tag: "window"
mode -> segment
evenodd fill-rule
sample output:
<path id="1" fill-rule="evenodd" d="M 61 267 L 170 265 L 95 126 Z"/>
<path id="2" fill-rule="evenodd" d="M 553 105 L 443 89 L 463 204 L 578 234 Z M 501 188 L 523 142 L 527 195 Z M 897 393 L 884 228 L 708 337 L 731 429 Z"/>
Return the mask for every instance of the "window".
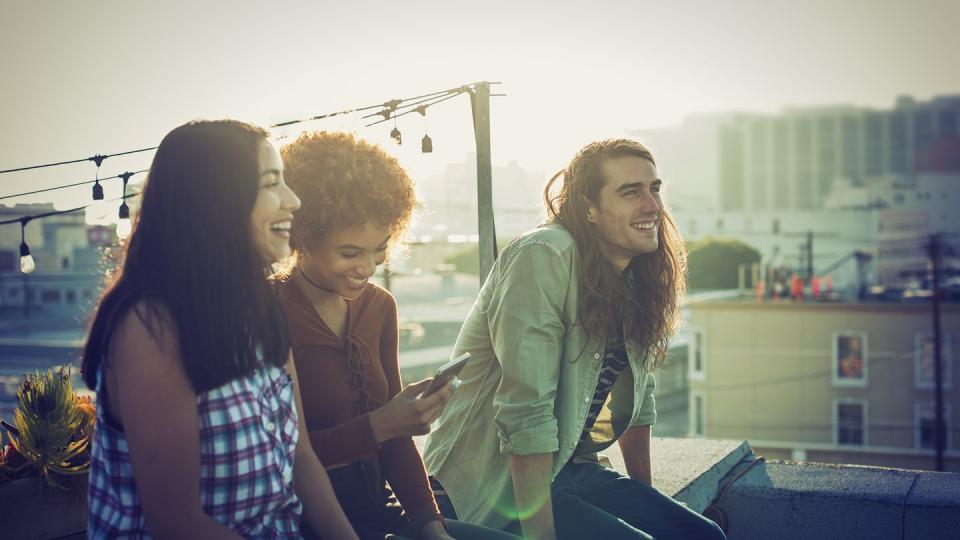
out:
<path id="1" fill-rule="evenodd" d="M 70 304 L 72 304 L 76 303 L 76 291 L 72 290 L 67 290 L 66 293 L 66 302 Z"/>
<path id="2" fill-rule="evenodd" d="M 41 291 L 41 303 L 59 303 L 61 298 L 60 290 L 48 290 L 50 289 Z"/>
<path id="3" fill-rule="evenodd" d="M 914 381 L 916 389 L 935 389 L 935 363 L 934 359 L 935 353 L 933 336 L 932 332 L 922 332 L 914 334 Z M 943 389 L 951 389 L 952 372 L 951 343 L 950 333 L 941 333 L 941 362 Z"/>
<path id="4" fill-rule="evenodd" d="M 704 350 L 704 332 L 700 329 L 692 329 L 688 349 L 688 378 L 702 380 L 705 378 Z"/>
<path id="5" fill-rule="evenodd" d="M 928 449 L 936 449 L 936 431 L 935 433 L 936 417 L 935 404 L 933 401 L 915 402 L 914 407 L 915 448 Z M 945 448 L 951 448 L 951 427 L 949 401 L 944 406 L 944 418 Z"/>
<path id="6" fill-rule="evenodd" d="M 863 387 L 867 385 L 867 361 L 868 357 L 867 336 L 865 332 L 855 331 L 840 331 L 833 334 L 832 354 L 832 378 L 834 386 L 850 386 Z"/>
<path id="7" fill-rule="evenodd" d="M 19 256 L 12 250 L 0 250 L 0 272 L 10 272 L 19 271 Z"/>
<path id="8" fill-rule="evenodd" d="M 834 432 L 835 444 L 846 446 L 866 446 L 866 421 L 867 413 L 865 400 L 845 399 L 834 402 Z"/>
<path id="9" fill-rule="evenodd" d="M 775 236 L 780 234 L 780 220 L 775 218 L 772 223 L 772 232 Z"/>
<path id="10" fill-rule="evenodd" d="M 705 437 L 705 399 L 702 393 L 698 392 L 691 392 L 691 424 L 690 426 L 693 437 Z"/>

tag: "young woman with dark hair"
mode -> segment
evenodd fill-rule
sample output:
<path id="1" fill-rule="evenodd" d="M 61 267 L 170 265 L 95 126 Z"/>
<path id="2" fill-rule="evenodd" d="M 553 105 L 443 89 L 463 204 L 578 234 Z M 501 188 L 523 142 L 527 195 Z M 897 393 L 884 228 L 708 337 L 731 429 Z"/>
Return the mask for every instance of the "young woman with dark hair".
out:
<path id="1" fill-rule="evenodd" d="M 237 121 L 200 121 L 177 127 L 163 139 L 153 160 L 137 220 L 122 263 L 97 307 L 83 357 L 83 379 L 97 392 L 98 408 L 90 474 L 88 535 L 92 538 L 121 537 L 194 538 L 299 538 L 300 515 L 327 538 L 356 538 L 333 494 L 329 480 L 305 433 L 285 317 L 265 278 L 271 264 L 289 255 L 289 228 L 300 201 L 285 183 L 282 162 L 264 130 Z"/>
<path id="2" fill-rule="evenodd" d="M 450 382 L 431 395 L 421 396 L 430 379 L 402 388 L 398 360 L 398 318 L 396 301 L 389 291 L 369 282 L 377 267 L 384 263 L 390 250 L 400 244 L 415 203 L 412 181 L 400 165 L 380 148 L 345 134 L 323 132 L 305 135 L 282 150 L 290 183 L 303 199 L 303 207 L 293 226 L 291 243 L 295 253 L 293 269 L 277 278 L 277 289 L 290 324 L 295 366 L 300 377 L 306 422 L 313 446 L 327 467 L 338 499 L 362 539 L 413 538 L 428 540 L 509 539 L 514 537 L 501 532 L 442 518 L 412 436 L 427 433 L 454 391 Z"/>

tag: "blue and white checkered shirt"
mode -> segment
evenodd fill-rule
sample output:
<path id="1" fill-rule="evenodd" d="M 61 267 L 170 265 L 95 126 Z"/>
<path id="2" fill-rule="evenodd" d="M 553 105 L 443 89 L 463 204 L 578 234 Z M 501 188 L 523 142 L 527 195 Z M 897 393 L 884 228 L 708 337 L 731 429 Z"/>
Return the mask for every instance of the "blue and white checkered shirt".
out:
<path id="1" fill-rule="evenodd" d="M 199 423 L 200 465 L 199 485 L 202 508 L 212 518 L 247 538 L 300 538 L 298 526 L 302 505 L 294 492 L 293 473 L 295 450 L 298 437 L 298 422 L 291 378 L 284 368 L 270 366 L 197 396 L 197 408 Z M 97 426 L 93 441 L 88 498 L 89 505 L 88 537 L 96 539 L 120 537 L 149 538 L 136 488 L 135 478 L 125 434 L 107 418 L 102 375 L 98 387 Z"/>

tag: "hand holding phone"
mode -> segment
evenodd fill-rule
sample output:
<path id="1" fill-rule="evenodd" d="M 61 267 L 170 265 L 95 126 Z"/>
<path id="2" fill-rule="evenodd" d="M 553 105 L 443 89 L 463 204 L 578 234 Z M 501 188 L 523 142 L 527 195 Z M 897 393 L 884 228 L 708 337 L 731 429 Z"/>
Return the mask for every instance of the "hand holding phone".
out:
<path id="1" fill-rule="evenodd" d="M 398 437 L 427 434 L 430 430 L 430 425 L 439 417 L 450 396 L 430 396 L 441 389 L 462 370 L 470 356 L 467 352 L 440 367 L 432 380 L 427 379 L 409 385 L 381 407 L 370 412 L 370 422 L 376 441 L 380 443 Z"/>
<path id="2" fill-rule="evenodd" d="M 420 397 L 425 397 L 440 389 L 450 380 L 458 375 L 462 370 L 471 356 L 469 351 L 451 360 L 443 365 L 438 369 L 426 390 L 424 390 Z"/>

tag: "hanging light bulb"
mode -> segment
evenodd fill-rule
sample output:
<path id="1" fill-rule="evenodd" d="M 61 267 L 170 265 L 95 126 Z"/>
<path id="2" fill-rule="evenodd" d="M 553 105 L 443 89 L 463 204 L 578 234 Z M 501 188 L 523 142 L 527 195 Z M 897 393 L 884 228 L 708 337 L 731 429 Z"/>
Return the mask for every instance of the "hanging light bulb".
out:
<path id="1" fill-rule="evenodd" d="M 433 145 L 432 140 L 426 132 L 427 130 L 426 105 L 421 105 L 415 109 L 418 113 L 422 115 L 424 119 L 424 128 L 425 134 L 421 142 L 421 147 L 422 153 L 433 153 Z"/>
<path id="2" fill-rule="evenodd" d="M 118 221 L 115 231 L 117 236 L 120 240 L 124 240 L 129 237 L 132 230 L 132 225 L 129 219 L 123 219 Z"/>
<path id="3" fill-rule="evenodd" d="M 401 133 L 397 127 L 396 126 L 391 130 L 390 135 L 390 137 L 394 139 L 398 145 L 402 145 L 402 137 Z"/>
<path id="4" fill-rule="evenodd" d="M 120 175 L 123 182 L 122 195 L 123 199 L 118 212 L 118 217 L 119 219 L 116 228 L 116 234 L 121 240 L 125 240 L 130 235 L 132 227 L 131 227 L 129 207 L 126 202 L 126 191 L 128 182 L 133 173 L 127 172 Z"/>
<path id="5" fill-rule="evenodd" d="M 25 240 L 25 225 L 29 222 L 29 218 L 25 218 L 20 220 L 21 226 L 20 262 L 21 273 L 30 274 L 36 269 L 36 264 L 34 259 L 31 254 L 29 246 Z"/>
<path id="6" fill-rule="evenodd" d="M 94 184 L 92 190 L 92 196 L 93 200 L 104 200 L 104 191 L 102 186 L 99 182 L 99 179 L 97 179 Z"/>
<path id="7" fill-rule="evenodd" d="M 130 234 L 132 229 L 129 212 L 129 208 L 125 200 L 120 207 L 118 215 L 119 219 L 116 226 L 116 235 L 122 240 L 126 239 Z"/>
<path id="8" fill-rule="evenodd" d="M 102 186 L 99 182 L 99 169 L 106 156 L 101 156 L 99 154 L 89 159 L 96 164 L 96 173 L 95 182 L 92 188 L 92 196 L 93 200 L 104 200 L 104 191 Z"/>

